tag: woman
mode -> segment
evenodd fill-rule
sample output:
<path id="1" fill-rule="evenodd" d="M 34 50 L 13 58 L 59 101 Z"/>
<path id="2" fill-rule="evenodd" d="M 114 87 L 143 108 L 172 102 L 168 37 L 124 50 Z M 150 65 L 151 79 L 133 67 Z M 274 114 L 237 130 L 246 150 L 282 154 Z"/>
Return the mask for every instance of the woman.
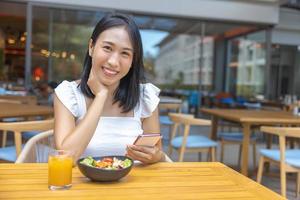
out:
<path id="1" fill-rule="evenodd" d="M 117 155 L 124 154 L 135 160 L 138 160 L 144 163 L 152 163 L 163 161 L 165 157 L 160 144 L 154 147 L 149 147 L 132 145 L 138 135 L 143 133 L 159 133 L 160 131 L 157 106 L 159 102 L 158 94 L 160 90 L 150 83 L 145 84 L 141 84 L 140 80 L 143 76 L 143 52 L 140 34 L 137 26 L 131 18 L 127 16 L 119 14 L 107 15 L 100 20 L 93 31 L 89 44 L 87 53 L 85 58 L 83 71 L 81 79 L 73 82 L 63 81 L 55 90 L 54 104 L 55 116 L 55 140 L 57 148 L 71 151 L 76 159 L 82 157 L 90 155 L 94 156 Z"/>

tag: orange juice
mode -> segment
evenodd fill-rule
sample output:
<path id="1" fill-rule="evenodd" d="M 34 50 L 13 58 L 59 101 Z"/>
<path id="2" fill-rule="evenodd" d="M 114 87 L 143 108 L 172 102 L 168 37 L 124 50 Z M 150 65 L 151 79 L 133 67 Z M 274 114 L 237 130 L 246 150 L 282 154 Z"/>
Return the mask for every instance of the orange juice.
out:
<path id="1" fill-rule="evenodd" d="M 48 164 L 48 184 L 50 189 L 65 189 L 70 187 L 72 182 L 72 167 L 73 161 L 71 156 L 58 154 L 59 155 L 49 155 Z"/>

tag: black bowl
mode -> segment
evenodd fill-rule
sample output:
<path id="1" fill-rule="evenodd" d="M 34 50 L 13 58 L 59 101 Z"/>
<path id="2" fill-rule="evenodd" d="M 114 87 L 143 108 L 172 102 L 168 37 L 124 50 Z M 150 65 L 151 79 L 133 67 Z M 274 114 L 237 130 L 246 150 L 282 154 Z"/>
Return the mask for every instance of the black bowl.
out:
<path id="1" fill-rule="evenodd" d="M 101 157 L 93 157 L 94 160 L 100 160 L 104 158 L 111 158 L 115 157 L 120 160 L 124 160 L 127 159 L 131 160 L 131 164 L 132 163 L 129 167 L 122 169 L 115 170 L 103 169 L 90 166 L 80 163 L 84 158 L 79 159 L 77 162 L 78 167 L 82 174 L 84 175 L 93 181 L 114 181 L 118 180 L 127 175 L 130 171 L 133 165 L 133 161 L 131 158 L 124 156 L 105 156 Z"/>

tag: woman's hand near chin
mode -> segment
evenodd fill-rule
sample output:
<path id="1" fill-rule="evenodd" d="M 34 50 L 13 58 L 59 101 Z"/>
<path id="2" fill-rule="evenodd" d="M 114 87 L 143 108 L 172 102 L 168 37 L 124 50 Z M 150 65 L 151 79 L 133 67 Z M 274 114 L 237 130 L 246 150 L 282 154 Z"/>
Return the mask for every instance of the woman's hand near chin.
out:
<path id="1" fill-rule="evenodd" d="M 94 73 L 96 73 L 91 69 L 89 76 L 89 78 L 87 82 L 87 84 L 91 90 L 94 95 L 97 96 L 99 94 L 107 94 L 108 92 L 108 88 L 98 80 Z"/>

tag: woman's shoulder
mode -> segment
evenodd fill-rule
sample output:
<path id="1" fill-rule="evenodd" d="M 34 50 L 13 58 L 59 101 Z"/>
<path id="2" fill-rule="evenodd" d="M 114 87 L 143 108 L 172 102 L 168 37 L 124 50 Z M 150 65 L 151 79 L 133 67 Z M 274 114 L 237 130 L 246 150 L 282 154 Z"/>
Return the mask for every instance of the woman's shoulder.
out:
<path id="1" fill-rule="evenodd" d="M 56 95 L 61 102 L 70 110 L 73 115 L 77 117 L 80 112 L 78 110 L 82 101 L 82 97 L 83 95 L 79 87 L 78 86 L 79 82 L 75 81 L 69 81 L 65 80 L 62 82 L 56 87 L 55 92 Z"/>
<path id="2" fill-rule="evenodd" d="M 64 80 L 57 86 L 57 88 L 60 87 L 66 88 L 71 87 L 77 86 L 76 87 L 79 85 L 80 81 L 81 80 L 74 80 L 72 81 Z"/>
<path id="3" fill-rule="evenodd" d="M 152 112 L 156 109 L 160 100 L 159 97 L 160 89 L 153 84 L 151 83 L 142 83 L 144 84 L 140 84 L 141 95 L 140 97 L 141 115 L 142 118 L 146 118 L 150 116 L 151 116 Z"/>
<path id="4" fill-rule="evenodd" d="M 59 92 L 66 92 L 81 93 L 81 91 L 79 87 L 80 82 L 76 81 L 78 80 L 72 81 L 65 80 L 63 81 L 56 87 L 55 91 L 56 93 Z"/>
<path id="5" fill-rule="evenodd" d="M 160 89 L 158 87 L 151 83 L 141 83 L 140 85 L 140 89 L 142 93 L 152 93 L 156 96 L 158 96 L 160 92 Z"/>

